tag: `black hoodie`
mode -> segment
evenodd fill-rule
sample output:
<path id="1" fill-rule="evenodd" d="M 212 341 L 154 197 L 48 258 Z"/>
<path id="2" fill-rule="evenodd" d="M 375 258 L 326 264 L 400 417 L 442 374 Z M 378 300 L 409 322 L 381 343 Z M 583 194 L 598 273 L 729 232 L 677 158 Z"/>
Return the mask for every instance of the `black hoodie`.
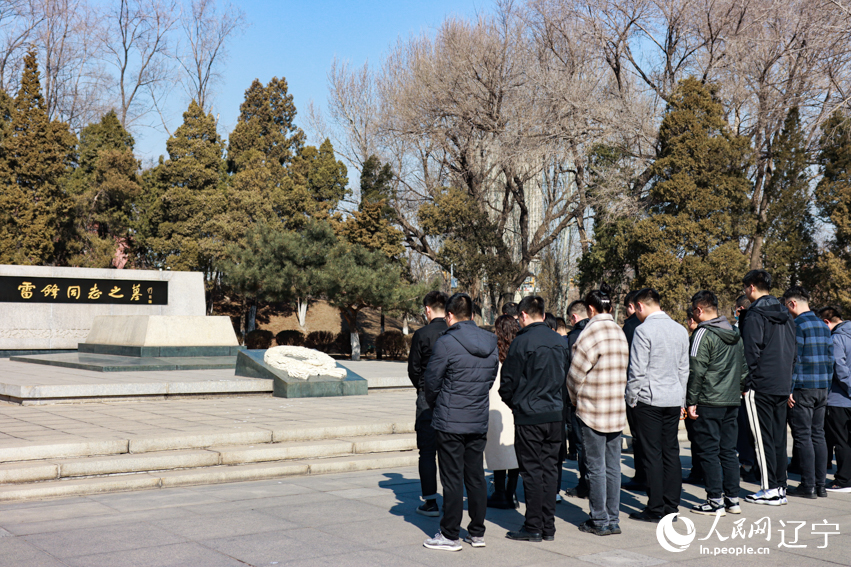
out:
<path id="1" fill-rule="evenodd" d="M 746 388 L 764 394 L 788 396 L 792 386 L 792 378 L 797 350 L 794 317 L 774 296 L 767 295 L 758 299 L 749 307 L 743 320 L 740 324 L 746 359 L 749 371 Z"/>
<path id="2" fill-rule="evenodd" d="M 455 434 L 481 434 L 487 432 L 489 416 L 489 391 L 495 380 L 498 368 L 497 340 L 494 334 L 477 327 L 473 321 L 460 321 L 451 326 L 436 341 L 424 375 L 424 388 L 426 403 L 434 410 L 432 424 L 435 430 Z"/>

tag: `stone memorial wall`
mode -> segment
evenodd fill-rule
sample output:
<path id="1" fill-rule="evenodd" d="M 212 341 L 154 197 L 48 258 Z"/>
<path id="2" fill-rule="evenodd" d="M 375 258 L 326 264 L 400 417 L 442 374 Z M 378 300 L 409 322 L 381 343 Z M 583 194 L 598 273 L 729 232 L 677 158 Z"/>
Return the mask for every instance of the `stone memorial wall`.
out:
<path id="1" fill-rule="evenodd" d="M 185 272 L 0 265 L 0 355 L 5 351 L 32 351 L 76 349 L 78 344 L 86 340 L 95 317 L 101 315 L 136 315 L 205 316 L 205 300 L 203 274 L 196 272 Z"/>

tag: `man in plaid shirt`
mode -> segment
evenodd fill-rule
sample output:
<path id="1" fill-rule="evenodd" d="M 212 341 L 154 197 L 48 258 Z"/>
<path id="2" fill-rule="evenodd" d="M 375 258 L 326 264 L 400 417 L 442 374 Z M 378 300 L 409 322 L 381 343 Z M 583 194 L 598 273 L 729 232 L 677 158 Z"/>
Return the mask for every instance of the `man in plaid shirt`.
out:
<path id="1" fill-rule="evenodd" d="M 830 329 L 808 306 L 809 294 L 801 286 L 792 286 L 783 296 L 783 302 L 795 317 L 797 352 L 792 383 L 792 390 L 788 402 L 791 414 L 791 424 L 794 446 L 798 453 L 801 467 L 801 481 L 797 488 L 788 491 L 788 495 L 813 499 L 827 496 L 825 487 L 827 452 L 824 430 L 824 421 L 827 404 L 827 398 L 833 371 L 833 344 Z"/>

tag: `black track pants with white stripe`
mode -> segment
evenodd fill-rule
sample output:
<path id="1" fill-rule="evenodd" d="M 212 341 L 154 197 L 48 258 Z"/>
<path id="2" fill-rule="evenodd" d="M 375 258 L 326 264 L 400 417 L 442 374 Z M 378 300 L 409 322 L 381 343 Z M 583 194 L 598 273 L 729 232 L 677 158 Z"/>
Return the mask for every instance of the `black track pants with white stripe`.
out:
<path id="1" fill-rule="evenodd" d="M 788 396 L 765 394 L 751 390 L 745 393 L 744 397 L 749 423 L 754 437 L 756 458 L 761 474 L 761 488 L 766 490 L 781 487 L 786 487 L 788 458 L 787 453 L 787 427 L 786 420 Z"/>

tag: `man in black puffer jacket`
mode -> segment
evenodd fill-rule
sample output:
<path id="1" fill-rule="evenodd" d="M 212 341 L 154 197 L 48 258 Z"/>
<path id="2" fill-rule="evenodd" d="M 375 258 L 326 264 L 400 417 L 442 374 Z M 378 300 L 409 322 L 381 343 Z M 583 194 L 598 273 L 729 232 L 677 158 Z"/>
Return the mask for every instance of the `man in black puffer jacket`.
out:
<path id="1" fill-rule="evenodd" d="M 460 525 L 462 520 L 464 488 L 466 487 L 470 520 L 467 541 L 475 547 L 484 547 L 485 516 L 487 503 L 487 490 L 484 473 L 483 458 L 489 419 L 489 391 L 496 377 L 498 366 L 497 340 L 495 335 L 479 328 L 472 320 L 472 301 L 467 294 L 454 294 L 446 304 L 446 322 L 449 327 L 436 342 L 424 376 L 425 400 L 433 411 L 432 425 L 436 433 L 440 479 L 444 489 L 443 512 L 439 533 L 423 542 L 426 548 L 454 551 L 460 550 Z"/>
<path id="2" fill-rule="evenodd" d="M 569 354 L 565 340 L 543 323 L 545 301 L 537 296 L 527 296 L 519 304 L 521 330 L 511 344 L 501 372 L 499 393 L 501 398 L 512 410 L 515 423 L 515 445 L 526 497 L 526 520 L 520 531 L 511 531 L 506 535 L 510 539 L 539 542 L 543 539 L 552 540 L 555 532 L 554 519 L 557 489 L 559 445 L 562 441 L 563 415 L 562 389 L 569 369 Z"/>

